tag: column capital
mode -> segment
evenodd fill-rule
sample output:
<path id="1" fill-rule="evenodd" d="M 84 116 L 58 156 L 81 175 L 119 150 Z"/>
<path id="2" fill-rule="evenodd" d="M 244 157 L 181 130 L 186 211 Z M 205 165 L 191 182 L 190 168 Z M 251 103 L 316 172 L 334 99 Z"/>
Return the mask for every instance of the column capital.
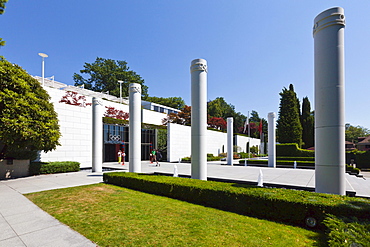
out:
<path id="1" fill-rule="evenodd" d="M 207 61 L 204 59 L 195 59 L 191 62 L 191 66 L 190 69 L 191 73 L 195 71 L 203 71 L 207 73 L 208 72 L 207 67 Z"/>
<path id="2" fill-rule="evenodd" d="M 142 94 L 141 93 L 141 85 L 138 83 L 131 83 L 129 86 L 129 92 L 138 93 Z"/>
<path id="3" fill-rule="evenodd" d="M 335 7 L 326 10 L 317 15 L 315 19 L 314 18 L 313 34 L 315 37 L 315 34 L 322 30 L 326 28 L 334 25 L 338 25 L 343 27 L 345 26 L 345 22 L 344 9 L 340 7 Z"/>
<path id="4" fill-rule="evenodd" d="M 92 101 L 92 105 L 94 106 L 98 106 L 98 105 L 102 106 L 103 104 L 101 100 L 99 98 L 93 97 Z"/>

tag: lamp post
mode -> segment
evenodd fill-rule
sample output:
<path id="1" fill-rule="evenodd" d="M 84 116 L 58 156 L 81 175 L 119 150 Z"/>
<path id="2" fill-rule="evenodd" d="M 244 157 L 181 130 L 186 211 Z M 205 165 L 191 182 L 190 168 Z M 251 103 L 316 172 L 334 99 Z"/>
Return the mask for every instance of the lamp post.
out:
<path id="1" fill-rule="evenodd" d="M 118 81 L 120 84 L 120 102 L 122 105 L 122 85 L 123 81 L 122 80 L 118 80 Z"/>
<path id="2" fill-rule="evenodd" d="M 42 57 L 42 84 L 44 87 L 44 58 L 48 57 L 48 55 L 43 53 L 38 53 L 38 55 Z"/>

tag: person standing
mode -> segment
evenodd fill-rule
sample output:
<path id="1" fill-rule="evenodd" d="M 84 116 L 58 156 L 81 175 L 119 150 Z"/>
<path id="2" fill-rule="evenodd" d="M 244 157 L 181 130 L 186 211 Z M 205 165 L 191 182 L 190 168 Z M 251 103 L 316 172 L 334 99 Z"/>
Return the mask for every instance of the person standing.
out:
<path id="1" fill-rule="evenodd" d="M 119 150 L 117 156 L 118 154 L 118 164 L 121 164 L 122 158 L 122 152 L 123 151 Z"/>

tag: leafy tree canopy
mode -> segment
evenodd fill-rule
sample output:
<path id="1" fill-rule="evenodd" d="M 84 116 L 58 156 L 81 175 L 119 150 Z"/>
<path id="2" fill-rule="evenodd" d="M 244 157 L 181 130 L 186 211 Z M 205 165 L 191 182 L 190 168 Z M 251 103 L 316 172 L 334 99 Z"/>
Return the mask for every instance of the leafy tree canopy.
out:
<path id="1" fill-rule="evenodd" d="M 223 97 L 217 97 L 215 100 L 209 101 L 207 106 L 208 110 L 208 114 L 212 117 L 220 117 L 225 119 L 228 117 L 233 117 L 233 116 L 235 113 L 235 108 L 233 105 L 229 104 L 225 101 Z"/>
<path id="2" fill-rule="evenodd" d="M 129 83 L 137 83 L 141 84 L 142 90 L 142 95 L 144 98 L 148 96 L 148 87 L 144 83 L 144 79 L 134 71 L 131 70 L 130 71 L 126 61 L 117 61 L 110 59 L 106 59 L 97 57 L 94 63 L 85 63 L 83 70 L 80 70 L 80 73 L 88 75 L 86 79 L 82 75 L 75 73 L 73 79 L 75 82 L 75 86 L 84 86 L 84 88 L 98 92 L 105 92 L 109 91 L 109 94 L 118 97 L 120 96 L 120 83 L 117 81 L 123 81 L 122 86 L 122 97 L 129 97 Z"/>
<path id="3" fill-rule="evenodd" d="M 0 0 L 0 14 L 3 14 L 5 11 L 5 7 L 6 9 L 5 4 L 6 2 L 7 4 L 8 0 Z"/>
<path id="4" fill-rule="evenodd" d="M 362 137 L 369 136 L 370 134 L 370 130 L 361 126 L 353 126 L 349 124 L 346 124 L 345 136 L 345 140 L 351 142 L 357 143 L 358 141 L 358 137 Z"/>
<path id="5" fill-rule="evenodd" d="M 9 0 L 0 0 L 0 15 L 2 15 L 5 11 L 5 3 L 9 2 L 7 1 Z M 0 47 L 5 45 L 5 41 L 2 40 L 2 38 L 0 38 Z"/>
<path id="6" fill-rule="evenodd" d="M 22 159 L 34 159 L 37 151 L 42 150 L 46 152 L 55 149 L 57 145 L 60 145 L 58 141 L 60 136 L 57 114 L 54 110 L 53 104 L 49 102 L 50 97 L 37 80 L 33 78 L 24 70 L 20 66 L 11 63 L 0 57 L 0 148 L 1 156 Z"/>
<path id="7" fill-rule="evenodd" d="M 185 101 L 180 97 L 170 97 L 166 98 L 160 97 L 146 97 L 145 100 L 151 102 L 159 104 L 180 110 L 184 108 L 185 104 Z"/>

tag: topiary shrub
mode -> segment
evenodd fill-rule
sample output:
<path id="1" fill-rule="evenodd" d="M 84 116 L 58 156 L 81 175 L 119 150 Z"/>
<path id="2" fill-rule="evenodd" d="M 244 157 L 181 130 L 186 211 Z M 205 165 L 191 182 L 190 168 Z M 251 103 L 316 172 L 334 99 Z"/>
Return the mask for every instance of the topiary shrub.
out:
<path id="1" fill-rule="evenodd" d="M 63 161 L 59 162 L 49 162 L 51 163 L 43 162 L 31 162 L 29 170 L 30 175 L 50 174 L 57 173 L 75 172 L 80 170 L 80 164 L 79 162 L 69 161 Z"/>

